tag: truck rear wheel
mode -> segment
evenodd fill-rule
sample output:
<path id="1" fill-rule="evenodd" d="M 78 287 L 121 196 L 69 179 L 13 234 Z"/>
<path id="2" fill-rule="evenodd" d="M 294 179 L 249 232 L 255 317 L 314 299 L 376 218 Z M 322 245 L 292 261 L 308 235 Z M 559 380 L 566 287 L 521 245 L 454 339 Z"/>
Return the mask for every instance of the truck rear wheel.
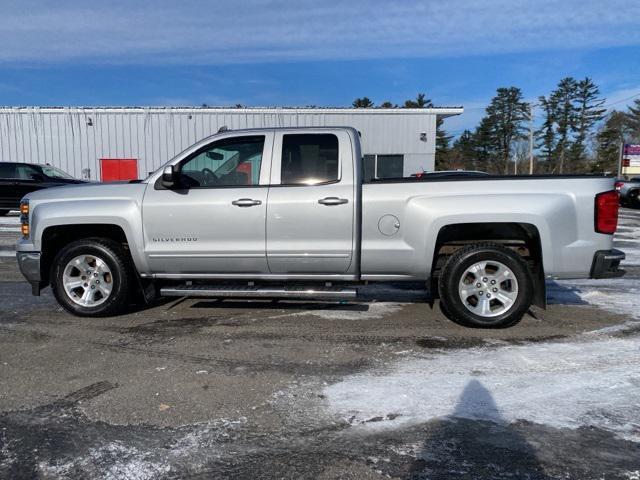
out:
<path id="1" fill-rule="evenodd" d="M 466 326 L 485 328 L 504 328 L 517 324 L 530 307 L 533 296 L 533 281 L 526 263 L 513 251 L 501 245 L 492 243 L 483 243 L 462 248 L 452 255 L 445 264 L 439 279 L 439 294 L 443 309 L 453 320 Z"/>
<path id="2" fill-rule="evenodd" d="M 54 295 L 61 306 L 74 315 L 88 317 L 109 316 L 118 314 L 127 307 L 129 294 L 128 259 L 121 245 L 111 240 L 99 238 L 90 238 L 73 242 L 62 249 L 53 260 L 51 272 L 51 284 Z"/>

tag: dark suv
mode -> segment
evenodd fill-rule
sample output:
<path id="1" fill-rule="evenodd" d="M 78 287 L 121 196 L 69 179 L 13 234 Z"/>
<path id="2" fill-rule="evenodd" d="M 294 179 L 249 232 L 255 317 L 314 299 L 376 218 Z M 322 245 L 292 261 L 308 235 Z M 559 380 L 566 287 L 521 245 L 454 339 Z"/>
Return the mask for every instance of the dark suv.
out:
<path id="1" fill-rule="evenodd" d="M 17 210 L 21 199 L 28 193 L 40 189 L 68 184 L 86 183 L 84 181 L 76 179 L 63 171 L 49 165 L 5 162 L 0 162 L 0 215 L 5 215 L 11 210 Z"/>

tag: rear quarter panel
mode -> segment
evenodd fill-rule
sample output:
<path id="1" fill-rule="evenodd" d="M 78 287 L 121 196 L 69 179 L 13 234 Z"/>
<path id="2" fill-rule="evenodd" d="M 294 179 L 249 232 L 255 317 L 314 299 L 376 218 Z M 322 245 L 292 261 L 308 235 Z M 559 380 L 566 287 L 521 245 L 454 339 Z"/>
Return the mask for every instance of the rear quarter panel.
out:
<path id="1" fill-rule="evenodd" d="M 406 278 L 425 280 L 430 274 L 436 242 L 440 229 L 447 225 L 463 223 L 511 222 L 531 224 L 538 230 L 541 242 L 545 275 L 559 278 L 588 277 L 594 251 L 612 248 L 612 236 L 599 234 L 594 231 L 594 198 L 597 193 L 613 189 L 614 180 L 610 178 L 577 178 L 513 179 L 497 179 L 393 183 L 372 183 L 363 186 L 362 229 L 362 279 Z M 387 213 L 399 218 L 400 228 L 394 236 L 384 236 L 378 228 L 379 219 Z"/>

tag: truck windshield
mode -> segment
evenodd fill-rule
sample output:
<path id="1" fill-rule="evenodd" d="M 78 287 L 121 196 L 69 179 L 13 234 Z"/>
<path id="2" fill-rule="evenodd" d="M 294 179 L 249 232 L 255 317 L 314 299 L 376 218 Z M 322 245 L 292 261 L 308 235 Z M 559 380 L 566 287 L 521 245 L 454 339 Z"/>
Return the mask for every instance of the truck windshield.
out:
<path id="1" fill-rule="evenodd" d="M 52 178 L 73 179 L 73 177 L 65 172 L 57 168 L 50 166 L 42 166 L 42 171 L 45 176 Z"/>

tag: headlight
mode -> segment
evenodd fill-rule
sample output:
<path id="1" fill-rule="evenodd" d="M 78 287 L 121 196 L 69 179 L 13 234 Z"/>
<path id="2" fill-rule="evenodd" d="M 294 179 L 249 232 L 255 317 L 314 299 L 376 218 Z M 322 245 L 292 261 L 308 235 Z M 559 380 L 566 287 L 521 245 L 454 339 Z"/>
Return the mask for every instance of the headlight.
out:
<path id="1" fill-rule="evenodd" d="M 26 198 L 20 202 L 20 209 L 21 217 L 20 215 L 21 228 L 21 232 L 24 238 L 28 238 L 30 233 L 29 222 L 29 215 L 30 211 L 29 202 Z"/>

